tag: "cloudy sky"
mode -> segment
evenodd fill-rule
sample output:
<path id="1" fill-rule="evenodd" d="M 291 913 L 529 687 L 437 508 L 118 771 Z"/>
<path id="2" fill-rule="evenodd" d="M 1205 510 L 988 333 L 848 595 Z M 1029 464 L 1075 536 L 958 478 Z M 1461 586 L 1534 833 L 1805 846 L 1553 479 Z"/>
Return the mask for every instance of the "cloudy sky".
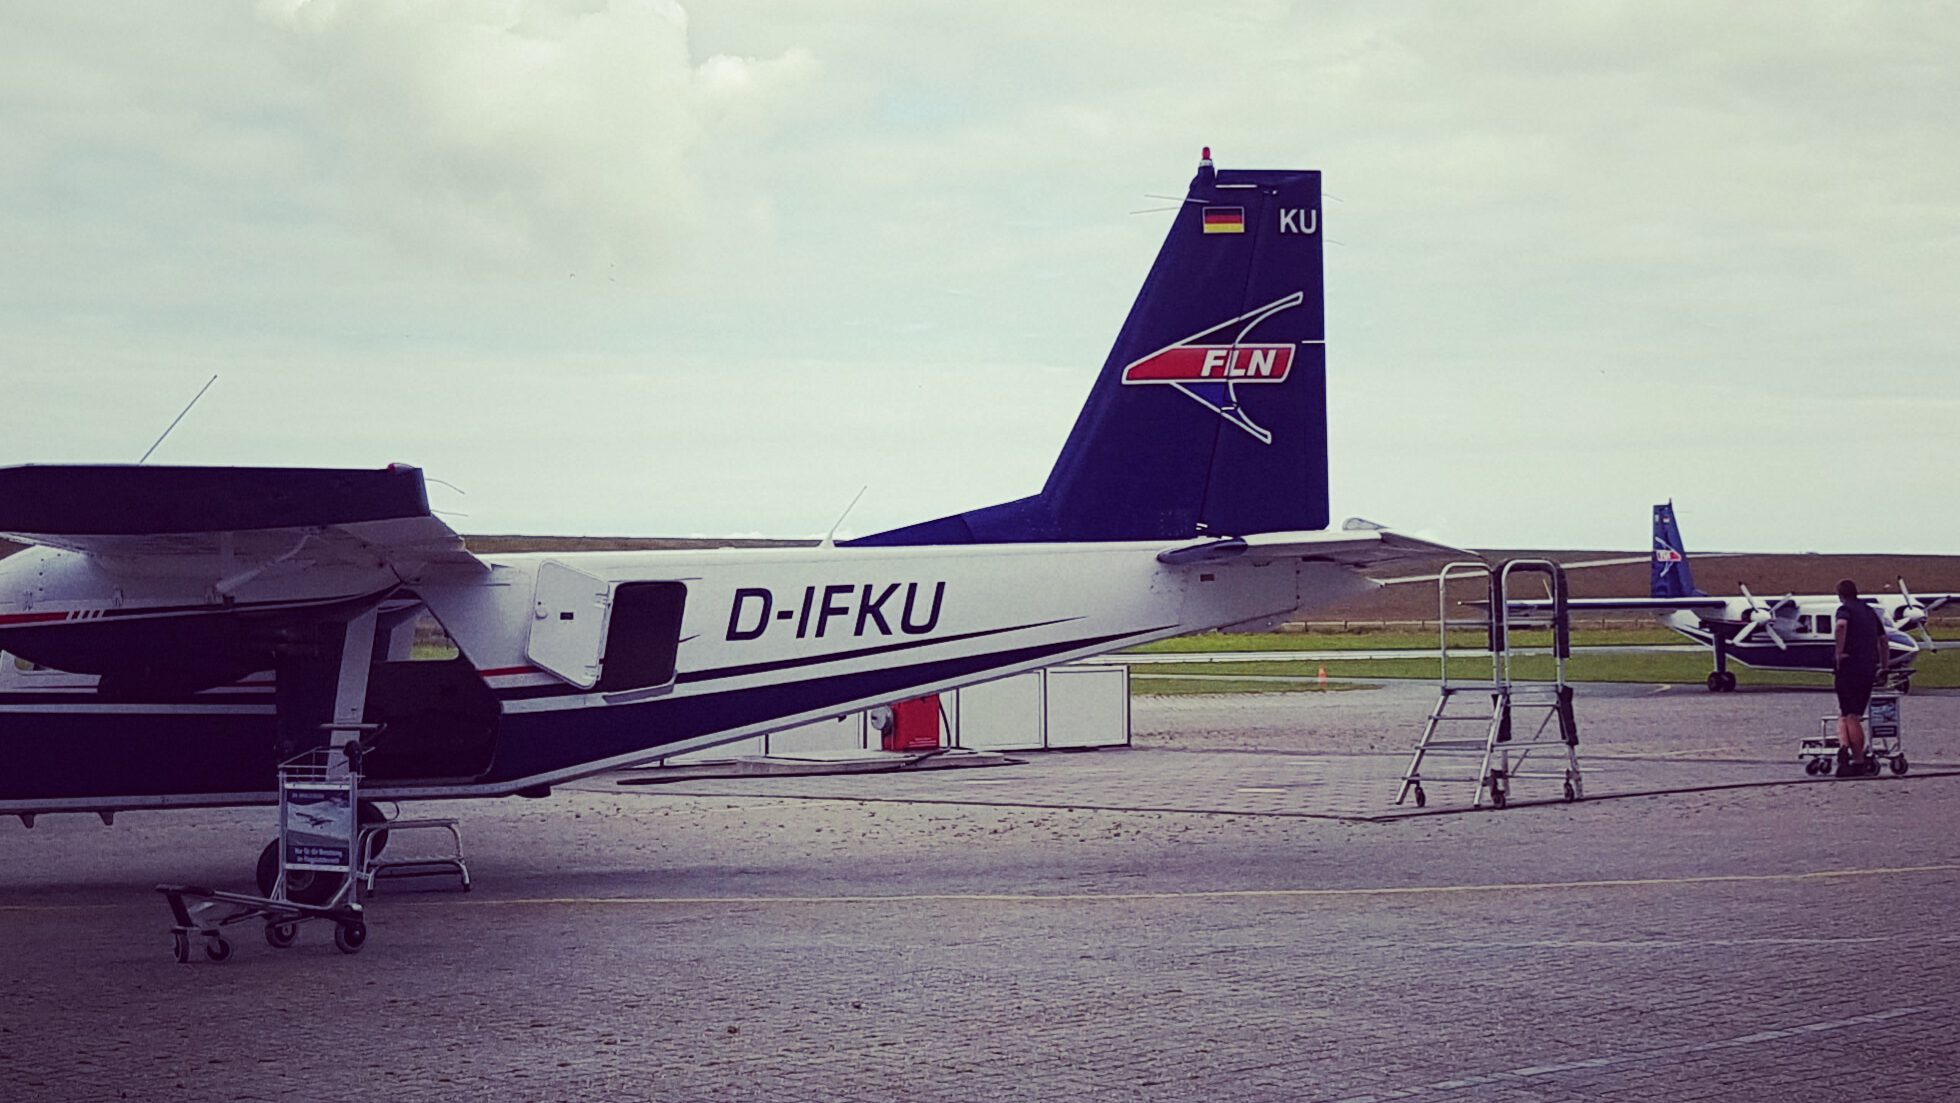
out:
<path id="1" fill-rule="evenodd" d="M 1652 3 L 929 3 L 894 0 L 284 0 L 126 5 L 14 0 L 0 19 L 0 462 L 132 462 L 213 372 L 221 379 L 152 462 L 364 466 L 413 461 L 444 481 L 431 496 L 462 531 L 658 535 L 817 534 L 868 484 L 845 529 L 863 533 L 1037 490 L 1166 229 L 1150 193 L 1181 193 L 1203 144 L 1226 166 L 1325 171 L 1333 508 L 1466 546 L 1642 547 L 1650 503 L 1673 496 L 1691 547 L 1960 552 L 1953 427 L 1960 402 L 1960 5 L 1904 2 Z"/>

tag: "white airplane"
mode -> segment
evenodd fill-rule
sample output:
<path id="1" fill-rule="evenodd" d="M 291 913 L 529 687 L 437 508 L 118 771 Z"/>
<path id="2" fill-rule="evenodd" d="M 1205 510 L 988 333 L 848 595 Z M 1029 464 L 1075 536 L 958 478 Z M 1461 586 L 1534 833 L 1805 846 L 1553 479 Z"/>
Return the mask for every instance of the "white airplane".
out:
<path id="1" fill-rule="evenodd" d="M 1744 585 L 1735 597 L 1709 596 L 1696 587 L 1671 502 L 1654 506 L 1650 593 L 1646 598 L 1571 598 L 1567 605 L 1573 610 L 1638 610 L 1656 613 L 1667 627 L 1713 650 L 1715 667 L 1706 680 L 1709 691 L 1723 692 L 1735 690 L 1738 681 L 1728 669 L 1729 659 L 1760 669 L 1832 672 L 1835 658 L 1835 613 L 1841 603 L 1837 595 L 1789 595 L 1771 600 L 1760 599 Z M 1900 578 L 1896 595 L 1860 595 L 1877 609 L 1887 630 L 1890 667 L 1898 690 L 1909 691 L 1912 668 L 1921 651 L 1935 647 L 1926 626 L 1930 613 L 1956 598 L 1953 594 L 1914 595 Z"/>
<path id="2" fill-rule="evenodd" d="M 1189 632 L 1272 616 L 1360 591 L 1378 568 L 1455 553 L 1360 522 L 1328 532 L 1320 173 L 1214 170 L 1207 150 L 1144 286 L 1041 493 L 832 546 L 704 551 L 475 555 L 428 508 L 421 470 L 403 464 L 370 470 L 30 465 L 0 469 L 0 535 L 33 546 L 0 562 L 0 703 L 0 814 L 117 810 L 275 802 L 275 764 L 366 723 L 363 797 L 394 800 L 546 794 L 552 785 L 629 764 Z M 454 658 L 416 661 L 416 625 L 432 618 L 456 645 Z"/>

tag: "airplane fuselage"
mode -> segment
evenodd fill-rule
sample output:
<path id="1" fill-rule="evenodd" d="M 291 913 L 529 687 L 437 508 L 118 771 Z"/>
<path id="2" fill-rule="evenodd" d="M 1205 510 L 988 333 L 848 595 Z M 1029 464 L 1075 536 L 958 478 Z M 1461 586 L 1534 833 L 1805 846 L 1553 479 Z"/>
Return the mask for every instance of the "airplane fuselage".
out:
<path id="1" fill-rule="evenodd" d="M 366 712 L 390 724 L 372 757 L 368 795 L 385 799 L 487 796 L 530 791 L 603 770 L 1192 631 L 1267 617 L 1353 593 L 1369 584 L 1350 570 L 1324 563 L 1231 561 L 1196 567 L 1160 564 L 1156 542 L 902 548 L 836 547 L 488 556 L 489 571 L 436 570 L 396 586 L 381 606 Z M 271 802 L 279 706 L 293 692 L 266 670 L 206 687 L 102 695 L 99 678 L 10 660 L 0 667 L 0 812 Z M 0 648 L 33 660 L 37 641 L 116 619 L 155 626 L 134 641 L 223 639 L 199 625 L 246 616 L 268 600 L 292 601 L 291 587 L 248 584 L 228 595 L 181 593 L 167 582 L 139 601 L 133 579 L 116 581 L 82 555 L 38 548 L 0 562 L 0 589 L 41 619 L 0 626 Z M 453 658 L 417 657 L 413 625 L 426 609 L 460 652 Z M 619 682 L 613 675 L 631 655 L 665 652 L 669 665 Z M 342 589 L 365 594 L 371 579 L 348 578 Z"/>
<path id="2" fill-rule="evenodd" d="M 1751 668 L 1831 673 L 1835 668 L 1835 616 L 1838 598 L 1797 598 L 1771 622 L 1785 643 L 1781 648 L 1767 632 L 1757 631 L 1738 643 L 1736 639 L 1750 622 L 1750 604 L 1742 598 L 1733 599 L 1726 609 L 1678 610 L 1661 615 L 1663 625 L 1702 646 L 1712 647 L 1719 641 L 1729 658 Z M 1889 665 L 1899 670 L 1910 670 L 1921 650 L 1910 635 L 1888 626 Z M 1882 599 L 1876 603 L 1882 619 L 1889 625 L 1895 613 Z"/>

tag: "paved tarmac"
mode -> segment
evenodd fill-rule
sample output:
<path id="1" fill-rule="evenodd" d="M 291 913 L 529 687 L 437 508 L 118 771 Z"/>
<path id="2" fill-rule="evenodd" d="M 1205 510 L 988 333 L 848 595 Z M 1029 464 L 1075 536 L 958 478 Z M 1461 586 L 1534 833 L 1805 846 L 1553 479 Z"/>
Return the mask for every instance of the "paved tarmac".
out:
<path id="1" fill-rule="evenodd" d="M 244 883 L 271 821 L 265 810 L 123 815 L 112 830 L 77 815 L 0 829 L 0 1098 L 141 1099 L 1323 1100 L 1952 1099 L 1959 1072 L 1960 779 L 1931 775 L 1960 763 L 1960 696 L 1912 696 L 1905 705 L 1911 774 L 1840 782 L 1806 779 L 1793 753 L 1830 705 L 1823 694 L 1580 687 L 1588 795 L 1672 779 L 1748 786 L 1374 821 L 1430 702 L 1423 686 L 1359 692 L 1139 699 L 1133 750 L 1030 756 L 1026 765 L 938 773 L 625 786 L 595 778 L 543 801 L 465 802 L 410 810 L 462 817 L 477 889 L 466 896 L 441 879 L 391 884 L 370 903 L 370 946 L 348 958 L 310 927 L 295 950 L 273 951 L 247 930 L 228 964 L 173 962 L 156 880 Z"/>

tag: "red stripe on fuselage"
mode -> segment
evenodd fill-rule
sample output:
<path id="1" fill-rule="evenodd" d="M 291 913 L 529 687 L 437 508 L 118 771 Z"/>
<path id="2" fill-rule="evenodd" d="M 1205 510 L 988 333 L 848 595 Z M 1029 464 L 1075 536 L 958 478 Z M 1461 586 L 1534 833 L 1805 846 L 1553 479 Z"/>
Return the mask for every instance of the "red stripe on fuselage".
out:
<path id="1" fill-rule="evenodd" d="M 0 614 L 0 626 L 22 624 L 42 623 L 65 620 L 69 618 L 70 614 L 65 612 L 41 612 L 39 613 Z"/>

